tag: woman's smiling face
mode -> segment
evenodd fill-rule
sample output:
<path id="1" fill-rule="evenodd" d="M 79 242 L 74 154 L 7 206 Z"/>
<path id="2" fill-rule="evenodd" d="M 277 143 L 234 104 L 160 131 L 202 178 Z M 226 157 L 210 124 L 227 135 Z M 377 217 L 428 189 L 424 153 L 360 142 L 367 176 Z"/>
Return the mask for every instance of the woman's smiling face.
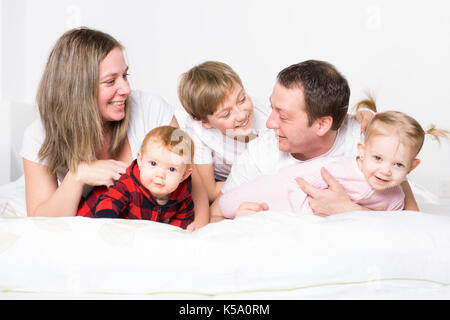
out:
<path id="1" fill-rule="evenodd" d="M 123 119 L 125 115 L 125 102 L 131 91 L 127 77 L 128 67 L 125 62 L 121 48 L 113 48 L 101 62 L 99 65 L 99 82 L 97 96 L 97 103 L 103 122 L 114 121 L 119 121 Z"/>

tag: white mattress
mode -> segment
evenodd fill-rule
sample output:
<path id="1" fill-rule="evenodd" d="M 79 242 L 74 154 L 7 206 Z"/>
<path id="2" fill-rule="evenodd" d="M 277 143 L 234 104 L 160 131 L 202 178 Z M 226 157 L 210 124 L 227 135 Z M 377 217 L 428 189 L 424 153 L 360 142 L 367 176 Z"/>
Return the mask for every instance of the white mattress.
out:
<path id="1" fill-rule="evenodd" d="M 106 219 L 93 219 L 80 217 L 60 218 L 27 218 L 20 210 L 24 208 L 23 180 L 2 187 L 5 195 L 0 202 L 0 299 L 69 298 L 108 299 L 305 299 L 450 299 L 450 211 L 448 205 L 426 202 L 425 212 L 352 212 L 324 218 L 271 211 L 211 224 L 193 233 L 165 224 L 149 221 Z"/>

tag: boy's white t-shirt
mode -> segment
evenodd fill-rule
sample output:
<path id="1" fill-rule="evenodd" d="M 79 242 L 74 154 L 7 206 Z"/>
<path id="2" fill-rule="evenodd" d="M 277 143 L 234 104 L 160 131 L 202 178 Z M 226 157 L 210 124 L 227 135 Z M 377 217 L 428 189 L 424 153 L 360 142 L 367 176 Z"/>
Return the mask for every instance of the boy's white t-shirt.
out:
<path id="1" fill-rule="evenodd" d="M 136 157 L 145 136 L 150 130 L 156 127 L 164 125 L 169 125 L 174 115 L 174 110 L 172 106 L 168 104 L 165 100 L 158 96 L 139 91 L 132 91 L 130 98 L 131 112 L 130 125 L 128 129 L 127 136 L 131 148 L 133 160 Z M 25 129 L 20 155 L 27 160 L 47 166 L 48 162 L 46 159 L 40 160 L 38 154 L 45 138 L 45 132 L 40 117 L 31 124 Z M 68 170 L 56 172 L 59 183 L 63 180 Z"/>
<path id="2" fill-rule="evenodd" d="M 215 179 L 219 181 L 226 180 L 233 164 L 244 151 L 249 143 L 234 140 L 234 139 L 222 134 L 219 130 L 214 128 L 208 129 L 204 128 L 199 121 L 195 121 L 192 117 L 188 116 L 186 122 L 185 129 L 193 141 L 195 146 L 194 159 L 194 164 L 214 164 Z M 253 132 L 259 134 L 266 129 L 265 123 L 270 113 L 270 109 L 268 104 L 262 104 L 258 101 L 252 100 L 254 106 L 253 127 Z"/>
<path id="3" fill-rule="evenodd" d="M 224 193 L 243 183 L 251 181 L 264 174 L 273 174 L 281 168 L 291 164 L 297 163 L 302 161 L 295 159 L 290 153 L 279 150 L 278 143 L 274 131 L 267 129 L 263 134 L 249 143 L 247 150 L 245 150 L 234 164 L 226 181 L 221 191 Z M 347 116 L 339 129 L 334 143 L 330 150 L 324 154 L 313 159 L 324 157 L 336 157 L 340 156 L 351 157 L 357 155 L 357 143 L 361 140 L 360 125 L 352 116 Z"/>

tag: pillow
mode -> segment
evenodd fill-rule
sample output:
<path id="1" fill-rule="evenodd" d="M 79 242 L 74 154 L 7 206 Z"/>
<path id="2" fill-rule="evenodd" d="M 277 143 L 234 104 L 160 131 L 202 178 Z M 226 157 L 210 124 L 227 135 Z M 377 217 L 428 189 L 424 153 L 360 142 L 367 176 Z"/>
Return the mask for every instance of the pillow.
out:
<path id="1" fill-rule="evenodd" d="M 25 197 L 25 180 L 23 175 L 15 181 L 4 185 L 0 185 L 0 216 L 27 216 Z"/>

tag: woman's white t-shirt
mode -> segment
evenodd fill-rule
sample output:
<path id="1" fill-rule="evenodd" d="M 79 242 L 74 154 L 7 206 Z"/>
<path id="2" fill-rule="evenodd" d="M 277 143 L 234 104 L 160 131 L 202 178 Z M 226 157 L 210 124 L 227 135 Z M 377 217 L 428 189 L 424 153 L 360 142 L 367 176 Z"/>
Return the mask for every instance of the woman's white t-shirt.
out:
<path id="1" fill-rule="evenodd" d="M 208 129 L 204 128 L 199 121 L 194 120 L 191 116 L 187 116 L 185 129 L 193 141 L 195 146 L 194 159 L 194 164 L 214 164 L 214 169 L 215 179 L 219 181 L 226 180 L 233 164 L 240 155 L 246 149 L 248 144 L 243 141 L 238 141 L 225 135 L 219 130 L 214 128 Z M 260 103 L 252 99 L 254 107 L 253 126 L 253 133 L 257 134 L 266 129 L 265 124 L 270 112 L 269 106 Z"/>
<path id="2" fill-rule="evenodd" d="M 169 125 L 174 115 L 174 110 L 172 106 L 168 104 L 165 100 L 158 96 L 138 91 L 133 91 L 130 96 L 131 116 L 127 135 L 131 150 L 133 159 L 135 159 L 145 136 L 149 131 L 156 127 L 164 125 Z M 38 154 L 45 138 L 45 132 L 40 117 L 31 124 L 25 129 L 20 155 L 24 158 L 30 161 L 47 166 L 48 162 L 46 159 L 40 160 Z M 56 172 L 59 183 L 63 180 L 68 170 Z"/>

